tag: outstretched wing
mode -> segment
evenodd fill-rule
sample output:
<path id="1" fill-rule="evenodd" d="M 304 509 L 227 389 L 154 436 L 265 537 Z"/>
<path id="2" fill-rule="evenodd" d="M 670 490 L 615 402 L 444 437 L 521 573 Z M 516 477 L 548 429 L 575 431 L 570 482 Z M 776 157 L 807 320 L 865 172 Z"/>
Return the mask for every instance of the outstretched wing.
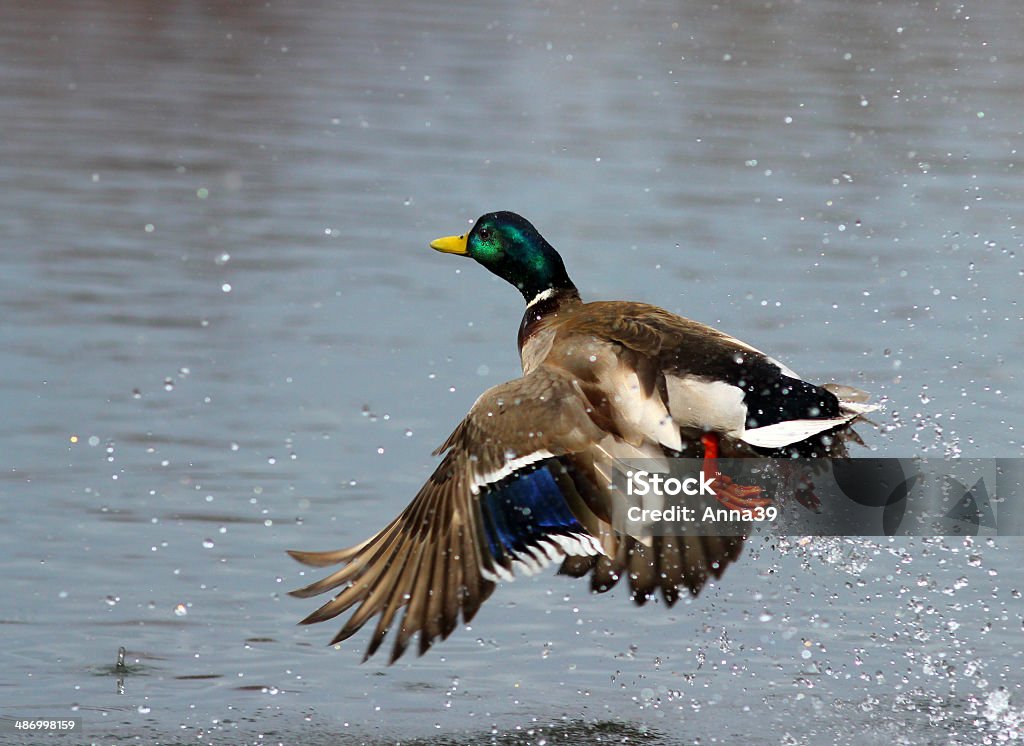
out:
<path id="1" fill-rule="evenodd" d="M 298 561 L 318 567 L 344 563 L 344 567 L 321 580 L 291 593 L 302 598 L 341 588 L 338 594 L 302 622 L 311 623 L 327 620 L 356 607 L 332 642 L 348 639 L 375 615 L 380 615 L 365 657 L 374 654 L 391 628 L 397 628 L 391 660 L 397 659 L 418 631 L 421 655 L 438 638 L 446 638 L 456 626 L 460 614 L 467 623 L 494 589 L 494 579 L 511 576 L 519 569 L 533 570 L 568 555 L 585 556 L 602 553 L 599 543 L 577 519 L 573 509 L 582 510 L 578 491 L 573 488 L 571 455 L 606 437 L 588 412 L 588 404 L 578 385 L 564 372 L 543 367 L 525 376 L 486 391 L 438 452 L 448 453 L 408 507 L 381 532 L 355 547 L 331 552 L 288 552 Z"/>
<path id="2" fill-rule="evenodd" d="M 418 632 L 420 654 L 453 631 L 460 617 L 468 623 L 500 579 L 509 579 L 521 572 L 532 573 L 561 559 L 561 574 L 590 575 L 593 590 L 601 593 L 625 578 L 635 601 L 642 603 L 659 590 L 670 606 L 683 591 L 697 594 L 709 578 L 718 577 L 741 552 L 743 537 L 630 537 L 615 531 L 612 474 L 623 460 L 639 458 L 663 460 L 679 453 L 663 444 L 662 424 L 620 438 L 624 423 L 613 419 L 584 383 L 562 368 L 541 366 L 529 374 L 486 391 L 438 452 L 446 456 L 407 508 L 383 530 L 358 546 L 331 552 L 288 552 L 298 561 L 314 566 L 345 565 L 326 577 L 291 593 L 303 598 L 339 589 L 337 595 L 302 621 L 307 624 L 328 620 L 355 608 L 331 644 L 350 638 L 373 617 L 378 617 L 364 660 L 376 652 L 390 630 L 395 630 L 391 661 L 398 659 Z M 623 399 L 619 408 L 636 404 Z"/>

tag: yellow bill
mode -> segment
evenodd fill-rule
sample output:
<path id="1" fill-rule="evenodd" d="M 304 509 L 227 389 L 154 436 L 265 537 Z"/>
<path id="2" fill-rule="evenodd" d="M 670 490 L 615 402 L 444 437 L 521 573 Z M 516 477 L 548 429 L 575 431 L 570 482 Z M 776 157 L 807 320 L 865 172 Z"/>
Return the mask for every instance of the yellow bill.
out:
<path id="1" fill-rule="evenodd" d="M 430 243 L 430 247 L 440 252 L 463 255 L 467 254 L 467 240 L 468 234 L 449 236 L 436 239 Z"/>

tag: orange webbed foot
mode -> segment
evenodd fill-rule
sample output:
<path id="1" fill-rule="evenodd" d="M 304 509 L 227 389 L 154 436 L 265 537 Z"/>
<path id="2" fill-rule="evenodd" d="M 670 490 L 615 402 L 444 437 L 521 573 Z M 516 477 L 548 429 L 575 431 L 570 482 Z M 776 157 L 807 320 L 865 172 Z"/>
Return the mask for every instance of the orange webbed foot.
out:
<path id="1" fill-rule="evenodd" d="M 742 510 L 753 510 L 757 508 L 765 508 L 772 504 L 771 498 L 761 497 L 762 489 L 757 486 L 747 486 L 735 484 L 730 477 L 719 473 L 711 485 L 717 500 L 729 509 Z"/>
<path id="2" fill-rule="evenodd" d="M 714 474 L 715 478 L 711 485 L 717 500 L 729 509 L 742 510 L 753 510 L 757 508 L 765 508 L 773 503 L 770 497 L 759 497 L 763 490 L 757 486 L 745 486 L 736 484 L 731 478 L 719 472 L 716 463 L 719 453 L 719 436 L 714 433 L 705 433 L 701 438 L 704 451 L 704 474 Z"/>

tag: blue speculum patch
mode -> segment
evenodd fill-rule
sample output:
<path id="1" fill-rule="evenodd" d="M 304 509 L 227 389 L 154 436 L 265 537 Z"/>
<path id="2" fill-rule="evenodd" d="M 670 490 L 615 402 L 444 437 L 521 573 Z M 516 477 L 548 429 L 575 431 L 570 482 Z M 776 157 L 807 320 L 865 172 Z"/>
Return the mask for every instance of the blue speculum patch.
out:
<path id="1" fill-rule="evenodd" d="M 549 535 L 582 532 L 583 528 L 572 514 L 548 466 L 543 465 L 533 471 L 518 473 L 482 491 L 481 500 L 485 528 L 492 555 L 497 559 L 506 554 L 517 554 Z"/>

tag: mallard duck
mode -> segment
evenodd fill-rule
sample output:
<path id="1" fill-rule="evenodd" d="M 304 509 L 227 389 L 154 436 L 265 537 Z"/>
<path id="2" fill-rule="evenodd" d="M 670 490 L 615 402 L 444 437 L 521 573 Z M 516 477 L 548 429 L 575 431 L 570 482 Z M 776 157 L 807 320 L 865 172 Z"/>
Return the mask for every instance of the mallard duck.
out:
<path id="1" fill-rule="evenodd" d="M 468 624 L 498 582 L 561 560 L 562 574 L 592 576 L 592 589 L 604 592 L 627 574 L 634 599 L 643 604 L 658 588 L 669 605 L 684 591 L 696 596 L 709 577 L 718 577 L 742 550 L 742 537 L 655 537 L 644 541 L 615 533 L 607 519 L 608 461 L 625 457 L 667 458 L 690 452 L 711 460 L 726 450 L 773 455 L 846 427 L 871 408 L 857 389 L 810 384 L 780 362 L 721 331 L 640 302 L 583 302 L 558 253 L 524 217 L 506 211 L 481 216 L 468 233 L 439 238 L 429 245 L 437 251 L 471 258 L 519 289 L 527 305 L 517 336 L 524 375 L 485 391 L 434 455 L 444 454 L 440 464 L 406 509 L 380 532 L 352 548 L 323 552 L 289 551 L 297 561 L 317 567 L 342 564 L 341 569 L 291 594 L 304 598 L 341 588 L 335 597 L 300 622 L 306 624 L 329 620 L 358 605 L 331 643 L 347 640 L 376 615 L 378 619 L 363 660 L 374 654 L 392 627 L 396 632 L 391 662 L 398 658 L 418 631 L 420 654 L 453 631 L 460 616 Z M 743 487 L 720 475 L 716 486 L 738 504 L 758 500 L 757 488 Z"/>

